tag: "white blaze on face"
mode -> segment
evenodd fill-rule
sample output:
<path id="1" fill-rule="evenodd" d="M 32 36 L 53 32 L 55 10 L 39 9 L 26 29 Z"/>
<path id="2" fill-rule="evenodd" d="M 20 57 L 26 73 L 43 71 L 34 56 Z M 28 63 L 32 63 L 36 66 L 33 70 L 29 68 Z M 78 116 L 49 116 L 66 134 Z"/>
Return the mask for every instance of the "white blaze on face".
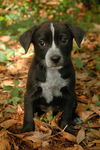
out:
<path id="1" fill-rule="evenodd" d="M 54 50 L 56 47 L 54 40 L 54 34 L 55 30 L 53 24 L 54 23 L 51 23 L 50 28 L 51 28 L 52 36 L 52 44 L 51 48 Z"/>
<path id="2" fill-rule="evenodd" d="M 45 57 L 46 66 L 49 67 L 55 67 L 55 64 L 51 61 L 51 57 L 57 55 L 61 57 L 62 59 L 62 55 L 59 48 L 56 46 L 54 38 L 55 36 L 55 29 L 53 23 L 50 24 L 50 28 L 52 35 L 52 42 L 51 46 L 48 50 Z M 59 60 L 62 62 L 63 60 L 64 59 Z"/>

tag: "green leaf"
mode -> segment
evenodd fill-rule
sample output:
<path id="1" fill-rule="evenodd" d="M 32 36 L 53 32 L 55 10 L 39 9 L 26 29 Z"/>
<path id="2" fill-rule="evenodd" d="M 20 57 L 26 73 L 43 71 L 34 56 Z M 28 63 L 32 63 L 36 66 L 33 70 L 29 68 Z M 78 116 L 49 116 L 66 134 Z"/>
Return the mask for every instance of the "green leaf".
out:
<path id="1" fill-rule="evenodd" d="M 76 66 L 78 69 L 82 69 L 83 67 L 83 63 L 81 59 L 80 58 L 76 58 L 74 59 L 75 61 Z"/>
<path id="2" fill-rule="evenodd" d="M 21 102 L 21 98 L 19 97 L 14 97 L 10 99 L 8 99 L 8 102 L 15 106 L 16 105 L 17 105 L 20 100 Z"/>
<path id="3" fill-rule="evenodd" d="M 10 89 L 11 91 L 13 87 L 11 86 L 4 86 L 3 89 L 9 91 Z"/>
<path id="4" fill-rule="evenodd" d="M 8 101 L 9 100 L 0 100 L 0 104 L 2 104 L 6 103 L 7 105 Z"/>
<path id="5" fill-rule="evenodd" d="M 6 112 L 11 113 L 15 113 L 16 111 L 12 109 L 7 109 Z"/>
<path id="6" fill-rule="evenodd" d="M 8 48 L 4 50 L 8 52 L 7 53 L 6 55 L 7 61 L 10 57 L 14 56 L 15 53 L 14 50 L 10 49 L 9 50 Z"/>
<path id="7" fill-rule="evenodd" d="M 18 87 L 18 89 L 20 92 L 24 92 L 25 90 L 26 89 L 22 87 Z"/>
<path id="8" fill-rule="evenodd" d="M 1 44 L 0 46 L 0 50 L 1 49 L 5 50 L 6 48 L 7 47 L 3 44 Z"/>
<path id="9" fill-rule="evenodd" d="M 98 56 L 96 56 L 96 60 L 99 61 L 100 61 L 100 57 Z"/>
<path id="10" fill-rule="evenodd" d="M 100 106 L 100 101 L 96 102 L 96 105 L 99 106 Z"/>
<path id="11" fill-rule="evenodd" d="M 100 70 L 100 63 L 98 61 L 96 64 L 96 69 L 99 70 Z"/>
<path id="12" fill-rule="evenodd" d="M 49 111 L 47 114 L 47 119 L 49 122 L 53 120 L 53 116 L 52 111 Z"/>
<path id="13" fill-rule="evenodd" d="M 16 87 L 19 83 L 19 81 L 17 80 L 16 81 L 15 79 L 14 84 Z"/>
<path id="14" fill-rule="evenodd" d="M 91 109 L 91 105 L 85 105 L 86 110 L 87 109 Z"/>
<path id="15" fill-rule="evenodd" d="M 7 59 L 6 60 L 6 55 L 2 52 L 0 52 L 0 62 L 1 62 L 5 63 Z"/>
<path id="16" fill-rule="evenodd" d="M 13 88 L 11 92 L 11 96 L 14 97 L 19 97 L 19 95 L 20 93 L 18 88 Z"/>

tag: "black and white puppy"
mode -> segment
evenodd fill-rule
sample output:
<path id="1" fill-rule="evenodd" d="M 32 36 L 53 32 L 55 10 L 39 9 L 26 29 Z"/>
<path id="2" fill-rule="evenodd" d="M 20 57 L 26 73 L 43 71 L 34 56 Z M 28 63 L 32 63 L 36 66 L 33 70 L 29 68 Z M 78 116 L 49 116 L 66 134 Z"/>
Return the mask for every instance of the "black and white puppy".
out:
<path id="1" fill-rule="evenodd" d="M 20 38 L 20 42 L 23 47 L 27 53 L 30 44 L 32 43 L 34 44 L 34 48 L 35 56 L 30 67 L 27 84 L 27 89 L 25 95 L 24 107 L 25 111 L 24 116 L 24 122 L 23 131 L 25 132 L 34 130 L 35 126 L 33 121 L 34 113 L 37 112 L 40 114 L 44 111 L 48 111 L 51 107 L 54 113 L 54 114 L 60 111 L 62 111 L 63 112 L 59 123 L 61 128 L 63 128 L 67 125 L 71 124 L 72 121 L 75 117 L 75 110 L 77 102 L 76 98 L 75 89 L 75 72 L 72 64 L 71 57 L 71 53 L 73 41 L 73 37 L 79 47 L 80 45 L 84 35 L 84 31 L 80 28 L 66 22 L 54 21 L 47 21 L 38 26 L 34 26 L 29 30 L 24 33 Z"/>

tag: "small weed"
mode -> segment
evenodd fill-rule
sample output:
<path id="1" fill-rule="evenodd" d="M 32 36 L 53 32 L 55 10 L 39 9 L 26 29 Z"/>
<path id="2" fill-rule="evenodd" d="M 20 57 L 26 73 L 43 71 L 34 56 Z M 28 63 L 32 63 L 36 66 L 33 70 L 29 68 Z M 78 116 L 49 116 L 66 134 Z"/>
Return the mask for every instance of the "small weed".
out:
<path id="1" fill-rule="evenodd" d="M 74 59 L 74 63 L 75 61 L 76 68 L 81 69 L 82 69 L 84 65 L 82 61 L 79 57 L 75 58 Z"/>
<path id="2" fill-rule="evenodd" d="M 99 106 L 100 106 L 100 101 L 96 102 L 96 105 Z"/>
<path id="3" fill-rule="evenodd" d="M 6 64 L 11 57 L 15 55 L 15 53 L 13 49 L 11 49 L 7 48 L 3 43 L 2 45 L 1 43 L 0 48 L 2 51 L 0 51 L 0 62 Z"/>
<path id="4" fill-rule="evenodd" d="M 18 86 L 19 85 L 19 81 L 15 80 L 14 82 L 14 86 L 11 86 L 7 85 L 9 86 L 4 86 L 3 88 L 4 90 L 9 91 L 10 95 L 10 97 L 8 100 L 7 98 L 7 102 L 13 105 L 17 105 L 19 102 L 23 101 L 23 97 L 22 99 L 21 95 L 24 90 L 25 89 Z"/>

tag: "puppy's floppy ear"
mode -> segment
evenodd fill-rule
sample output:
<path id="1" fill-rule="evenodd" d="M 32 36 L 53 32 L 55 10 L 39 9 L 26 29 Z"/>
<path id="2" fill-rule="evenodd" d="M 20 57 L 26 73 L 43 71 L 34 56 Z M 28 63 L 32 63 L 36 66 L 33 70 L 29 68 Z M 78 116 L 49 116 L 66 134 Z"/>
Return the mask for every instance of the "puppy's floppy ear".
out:
<path id="1" fill-rule="evenodd" d="M 76 26 L 68 23 L 66 23 L 67 27 L 69 28 L 72 33 L 73 37 L 74 37 L 76 42 L 79 47 L 80 47 L 80 45 L 82 41 L 85 34 L 85 31 L 79 27 Z"/>
<path id="2" fill-rule="evenodd" d="M 32 37 L 35 32 L 37 28 L 37 26 L 35 26 L 33 27 L 21 35 L 19 39 L 20 43 L 25 50 L 26 54 L 32 41 Z"/>

